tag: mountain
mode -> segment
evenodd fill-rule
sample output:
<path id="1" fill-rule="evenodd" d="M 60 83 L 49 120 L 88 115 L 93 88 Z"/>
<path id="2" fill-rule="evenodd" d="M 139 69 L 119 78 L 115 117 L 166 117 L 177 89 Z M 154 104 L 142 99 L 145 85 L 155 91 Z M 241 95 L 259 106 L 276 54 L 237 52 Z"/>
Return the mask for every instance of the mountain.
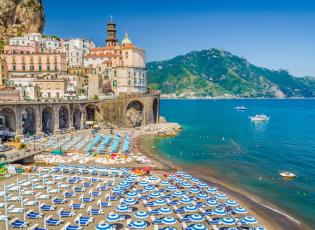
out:
<path id="1" fill-rule="evenodd" d="M 264 68 L 258 67 L 250 63 L 245 59 L 234 55 L 227 51 L 216 49 L 209 49 L 200 51 L 193 51 L 184 55 L 181 55 L 169 60 L 151 62 L 147 64 L 148 84 L 150 89 L 160 90 L 162 94 L 175 94 L 182 97 L 195 96 L 254 97 L 279 98 L 305 97 L 306 98 L 315 97 L 315 78 L 309 77 L 294 77 L 284 70 L 275 71 Z"/>

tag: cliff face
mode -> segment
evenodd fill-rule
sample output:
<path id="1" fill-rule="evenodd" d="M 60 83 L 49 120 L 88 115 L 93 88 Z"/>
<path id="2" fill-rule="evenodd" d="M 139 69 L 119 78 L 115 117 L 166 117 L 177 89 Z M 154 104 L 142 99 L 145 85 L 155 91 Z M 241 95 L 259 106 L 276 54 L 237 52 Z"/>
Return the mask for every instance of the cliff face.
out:
<path id="1" fill-rule="evenodd" d="M 16 36 L 20 36 L 28 33 L 39 32 L 43 32 L 45 19 L 43 5 L 41 0 L 0 0 L 0 40 L 6 40 L 11 37 Z"/>

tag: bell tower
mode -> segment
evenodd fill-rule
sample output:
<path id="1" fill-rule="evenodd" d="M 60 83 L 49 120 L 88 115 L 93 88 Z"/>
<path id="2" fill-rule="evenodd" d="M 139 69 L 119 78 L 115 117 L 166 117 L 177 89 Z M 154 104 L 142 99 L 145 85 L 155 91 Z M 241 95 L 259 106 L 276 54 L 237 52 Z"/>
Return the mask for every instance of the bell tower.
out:
<path id="1" fill-rule="evenodd" d="M 116 37 L 116 23 L 114 23 L 112 19 L 113 18 L 112 15 L 110 21 L 107 25 L 107 37 L 105 41 L 106 41 L 106 46 L 109 47 L 115 47 L 117 45 L 118 41 L 118 39 Z"/>

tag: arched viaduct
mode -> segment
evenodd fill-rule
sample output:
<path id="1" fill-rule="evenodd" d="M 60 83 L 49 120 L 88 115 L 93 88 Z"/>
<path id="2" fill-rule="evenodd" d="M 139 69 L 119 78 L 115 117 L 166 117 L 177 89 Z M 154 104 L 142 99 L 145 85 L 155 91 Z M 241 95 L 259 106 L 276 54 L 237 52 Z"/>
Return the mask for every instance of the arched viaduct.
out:
<path id="1" fill-rule="evenodd" d="M 150 123 L 154 123 L 158 122 L 160 110 L 160 102 L 159 95 L 145 95 L 141 96 L 130 96 L 120 97 L 113 99 L 82 101 L 66 101 L 44 102 L 0 102 L 0 129 L 7 129 L 20 135 L 39 133 L 57 133 L 64 129 L 68 129 L 77 130 L 82 129 L 86 121 L 95 121 L 104 124 L 112 124 L 118 127 L 135 127 L 144 126 Z"/>

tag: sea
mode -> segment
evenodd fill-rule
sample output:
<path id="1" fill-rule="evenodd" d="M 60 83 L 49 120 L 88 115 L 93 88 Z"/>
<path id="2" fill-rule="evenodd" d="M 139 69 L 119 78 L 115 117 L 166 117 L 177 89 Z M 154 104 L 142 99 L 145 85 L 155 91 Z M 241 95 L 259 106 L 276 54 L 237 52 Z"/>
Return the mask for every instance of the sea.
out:
<path id="1" fill-rule="evenodd" d="M 168 121 L 181 123 L 183 130 L 178 136 L 171 138 L 160 138 L 155 141 L 153 147 L 157 149 L 162 156 L 177 163 L 196 166 L 200 165 L 215 171 L 219 178 L 232 184 L 271 203 L 295 217 L 299 220 L 308 224 L 315 230 L 315 100 L 213 100 L 165 99 L 160 103 L 161 116 L 165 116 Z M 259 123 L 252 122 L 249 117 L 258 114 L 264 114 L 270 117 L 269 122 Z M 297 178 L 293 180 L 285 180 L 278 174 L 285 170 L 295 173 Z M 236 106 L 246 106 L 248 111 L 235 111 Z"/>

